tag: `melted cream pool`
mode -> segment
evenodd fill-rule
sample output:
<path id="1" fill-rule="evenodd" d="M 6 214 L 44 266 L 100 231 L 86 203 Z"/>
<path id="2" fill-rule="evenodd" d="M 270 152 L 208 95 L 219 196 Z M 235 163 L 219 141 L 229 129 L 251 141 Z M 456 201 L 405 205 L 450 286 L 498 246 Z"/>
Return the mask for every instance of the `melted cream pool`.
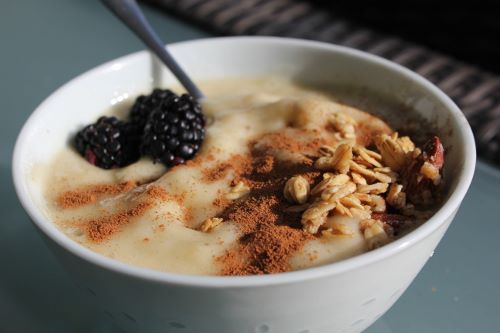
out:
<path id="1" fill-rule="evenodd" d="M 221 263 L 215 260 L 236 243 L 239 234 L 237 226 L 231 223 L 223 223 L 208 234 L 195 229 L 206 219 L 217 215 L 218 209 L 213 203 L 219 193 L 230 191 L 231 173 L 222 179 L 212 182 L 206 182 L 201 168 L 213 167 L 218 161 L 226 160 L 233 154 L 248 154 L 248 140 L 259 135 L 283 129 L 294 121 L 305 122 L 306 126 L 311 126 L 332 109 L 349 113 L 352 117 L 364 122 L 369 130 L 390 132 L 389 128 L 380 120 L 355 109 L 329 102 L 335 97 L 282 79 L 254 78 L 252 79 L 224 80 L 202 83 L 201 87 L 208 97 L 203 106 L 205 114 L 214 121 L 207 127 L 207 136 L 199 154 L 202 164 L 178 167 L 168 172 L 160 165 L 144 159 L 124 169 L 102 170 L 89 164 L 69 147 L 53 158 L 52 162 L 42 166 L 38 165 L 33 173 L 34 180 L 42 185 L 45 199 L 43 209 L 46 215 L 70 238 L 97 253 L 134 265 L 164 271 L 188 274 L 213 275 L 221 270 Z M 56 204 L 56 199 L 62 192 L 93 184 L 118 183 L 131 180 L 143 183 L 159 177 L 154 183 L 167 191 L 170 195 L 181 194 L 185 196 L 182 203 L 175 201 L 157 203 L 143 215 L 133 218 L 107 240 L 99 242 L 91 241 L 76 221 L 89 220 L 134 204 L 141 200 L 145 187 L 140 187 L 129 192 L 100 200 L 96 203 L 72 209 L 63 209 Z M 328 223 L 341 223 L 349 230 L 352 236 L 331 236 L 309 241 L 302 249 L 290 258 L 291 269 L 295 270 L 333 262 L 365 252 L 367 248 L 356 219 L 344 217 L 335 217 Z M 312 108 L 314 112 L 302 112 Z M 203 158 L 209 155 L 214 158 Z"/>

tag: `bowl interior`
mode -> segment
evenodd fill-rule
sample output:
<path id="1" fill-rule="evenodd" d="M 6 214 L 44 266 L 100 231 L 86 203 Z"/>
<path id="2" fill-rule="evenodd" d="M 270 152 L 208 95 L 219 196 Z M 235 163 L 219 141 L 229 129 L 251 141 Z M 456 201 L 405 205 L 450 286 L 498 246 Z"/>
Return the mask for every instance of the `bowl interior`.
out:
<path id="1" fill-rule="evenodd" d="M 443 207 L 428 224 L 439 224 L 439 213 L 450 215 L 458 206 L 471 180 L 475 161 L 474 143 L 468 124 L 462 114 L 446 96 L 427 81 L 405 69 L 382 59 L 349 49 L 313 42 L 272 38 L 241 38 L 222 38 L 180 43 L 169 47 L 175 57 L 194 79 L 207 79 L 267 75 L 277 75 L 315 84 L 357 86 L 387 96 L 415 111 L 436 126 L 447 148 L 445 178 L 449 183 L 449 198 Z M 13 168 L 16 188 L 23 204 L 37 225 L 54 240 L 79 255 L 97 260 L 96 255 L 67 239 L 44 215 L 39 209 L 42 198 L 40 188 L 31 181 L 31 171 L 38 163 L 47 161 L 65 145 L 72 133 L 83 125 L 93 121 L 112 106 L 127 100 L 132 101 L 138 94 L 149 92 L 152 88 L 168 86 L 176 82 L 172 76 L 150 53 L 143 51 L 104 64 L 72 80 L 47 98 L 32 115 L 21 132 L 16 145 Z M 388 255 L 400 245 L 392 243 L 378 250 L 348 260 L 375 260 L 375 256 Z M 406 236 L 406 241 L 426 236 L 418 229 Z M 99 258 L 100 263 L 109 264 L 111 259 Z M 433 226 L 429 225 L 426 232 L 432 232 Z M 340 266 L 341 262 L 326 266 Z M 292 272 L 284 274 L 298 274 L 302 272 Z M 146 269 L 133 268 L 140 272 Z"/>

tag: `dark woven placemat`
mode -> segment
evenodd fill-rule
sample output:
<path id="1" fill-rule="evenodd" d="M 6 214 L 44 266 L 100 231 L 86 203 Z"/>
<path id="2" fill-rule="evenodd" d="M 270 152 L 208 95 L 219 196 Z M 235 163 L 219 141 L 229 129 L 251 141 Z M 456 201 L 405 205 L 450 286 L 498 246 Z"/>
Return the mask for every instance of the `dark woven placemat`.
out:
<path id="1" fill-rule="evenodd" d="M 331 11 L 325 11 L 304 0 L 144 0 L 203 26 L 217 33 L 227 35 L 267 35 L 302 38 L 323 41 L 351 47 L 384 57 L 411 69 L 425 77 L 437 85 L 453 99 L 463 111 L 472 126 L 476 140 L 479 156 L 500 165 L 500 76 L 493 74 L 411 42 L 377 32 L 344 19 Z"/>

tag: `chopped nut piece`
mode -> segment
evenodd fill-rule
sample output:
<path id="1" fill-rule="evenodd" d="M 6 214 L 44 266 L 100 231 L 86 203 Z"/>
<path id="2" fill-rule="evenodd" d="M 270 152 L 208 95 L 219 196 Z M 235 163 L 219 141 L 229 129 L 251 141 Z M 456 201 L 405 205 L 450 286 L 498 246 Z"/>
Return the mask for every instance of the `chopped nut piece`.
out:
<path id="1" fill-rule="evenodd" d="M 385 244 L 389 241 L 389 237 L 385 231 L 382 222 L 378 220 L 367 219 L 360 222 L 360 229 L 367 243 L 368 249 L 372 250 L 381 246 Z"/>
<path id="2" fill-rule="evenodd" d="M 420 172 L 424 177 L 429 179 L 432 180 L 436 186 L 439 182 L 441 177 L 440 176 L 440 172 L 438 168 L 429 162 L 425 161 L 421 168 L 420 167 Z"/>
<path id="3" fill-rule="evenodd" d="M 434 136 L 425 144 L 423 148 L 425 156 L 425 160 L 429 162 L 440 170 L 444 166 L 444 148 L 440 139 L 436 136 Z"/>
<path id="4" fill-rule="evenodd" d="M 245 196 L 250 193 L 250 188 L 246 184 L 241 181 L 234 186 L 230 189 L 230 192 L 225 195 L 225 198 L 229 200 L 236 200 L 241 198 Z"/>
<path id="5" fill-rule="evenodd" d="M 395 208 L 400 209 L 401 209 L 406 206 L 406 193 L 402 192 L 403 186 L 399 184 L 395 183 L 391 184 L 391 185 L 387 194 L 386 200 L 388 204 Z"/>
<path id="6" fill-rule="evenodd" d="M 223 219 L 221 218 L 214 217 L 204 220 L 199 229 L 203 232 L 208 232 L 212 231 L 212 230 L 223 222 Z"/>
<path id="7" fill-rule="evenodd" d="M 388 188 L 388 184 L 386 183 L 373 183 L 375 184 L 365 185 L 358 185 L 358 192 L 360 193 L 379 194 L 384 193 L 386 192 Z"/>
<path id="8" fill-rule="evenodd" d="M 283 193 L 285 198 L 290 202 L 293 203 L 303 204 L 307 202 L 309 197 L 310 187 L 309 183 L 303 176 L 299 176 L 292 177 L 286 182 Z"/>
<path id="9" fill-rule="evenodd" d="M 302 215 L 301 222 L 303 226 L 304 230 L 312 234 L 314 234 L 318 232 L 319 227 L 325 223 L 329 211 L 335 209 L 336 203 L 320 202 L 316 202 L 311 205 Z"/>
<path id="10" fill-rule="evenodd" d="M 413 151 L 411 160 L 401 174 L 401 181 L 404 187 L 408 201 L 418 205 L 422 208 L 422 206 L 430 206 L 436 199 L 433 195 L 436 191 L 441 179 L 440 173 L 444 162 L 444 147 L 438 137 L 432 137 L 424 146 L 422 151 L 419 155 L 415 156 L 416 152 L 418 148 Z"/>
<path id="11" fill-rule="evenodd" d="M 369 204 L 374 212 L 382 212 L 386 211 L 386 203 L 384 198 L 378 195 L 371 195 L 371 199 L 369 203 Z"/>

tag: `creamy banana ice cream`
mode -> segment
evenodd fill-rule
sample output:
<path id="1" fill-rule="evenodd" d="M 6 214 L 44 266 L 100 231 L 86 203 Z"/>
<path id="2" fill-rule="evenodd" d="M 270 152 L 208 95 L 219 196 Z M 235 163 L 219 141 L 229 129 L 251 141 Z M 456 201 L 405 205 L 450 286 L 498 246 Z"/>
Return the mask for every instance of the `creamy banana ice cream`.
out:
<path id="1" fill-rule="evenodd" d="M 408 136 L 400 136 L 383 120 L 359 109 L 340 103 L 334 95 L 279 78 L 248 78 L 204 82 L 201 86 L 207 97 L 202 106 L 207 120 L 206 136 L 200 150 L 193 159 L 171 168 L 144 158 L 126 167 L 104 170 L 89 164 L 69 146 L 44 165 L 37 165 L 33 176 L 44 188 L 44 212 L 68 237 L 95 252 L 134 265 L 168 272 L 205 275 L 242 275 L 277 273 L 331 263 L 363 253 L 387 243 L 422 223 L 431 213 L 437 201 L 443 161 L 443 148 L 437 137 L 419 149 Z"/>

